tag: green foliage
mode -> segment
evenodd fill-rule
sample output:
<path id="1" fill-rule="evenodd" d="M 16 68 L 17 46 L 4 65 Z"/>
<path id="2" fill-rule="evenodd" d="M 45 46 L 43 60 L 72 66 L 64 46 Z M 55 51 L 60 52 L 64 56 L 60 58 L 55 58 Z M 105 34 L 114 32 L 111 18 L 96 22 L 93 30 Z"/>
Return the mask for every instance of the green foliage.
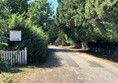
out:
<path id="1" fill-rule="evenodd" d="M 4 42 L 0 43 L 5 46 L 8 46 L 8 44 Z"/>
<path id="2" fill-rule="evenodd" d="M 68 46 L 73 46 L 74 44 L 74 42 L 70 39 L 69 39 L 65 41 L 65 45 Z"/>
<path id="3" fill-rule="evenodd" d="M 56 21 L 56 25 L 59 27 L 63 28 L 64 32 L 76 43 L 80 42 L 80 41 L 84 42 L 97 41 L 97 39 L 101 39 L 105 41 L 113 42 L 117 42 L 118 40 L 118 1 L 116 0 L 105 0 L 107 1 L 101 0 L 58 0 L 59 4 L 59 6 L 57 10 Z"/>
<path id="4" fill-rule="evenodd" d="M 28 62 L 41 62 L 47 59 L 48 55 L 48 51 L 47 47 L 48 43 L 48 37 L 41 28 L 42 27 L 38 27 L 32 23 L 30 19 L 24 19 L 24 16 L 23 15 L 13 14 L 9 20 L 8 24 L 10 29 L 12 29 L 21 30 L 22 32 L 22 41 L 20 42 L 10 42 L 10 41 L 8 42 L 9 46 L 6 48 L 11 49 L 15 49 L 13 48 L 17 47 L 20 49 L 24 49 L 22 48 L 27 47 L 28 51 Z"/>
<path id="5" fill-rule="evenodd" d="M 49 38 L 50 42 L 54 42 L 52 41 L 56 40 L 58 31 L 58 27 L 57 29 L 53 19 L 53 12 L 51 6 L 51 4 L 46 1 L 48 0 L 35 0 L 35 1 L 30 3 L 29 6 L 27 14 L 28 18 L 32 21 L 32 23 L 38 26 L 38 27 L 42 27 L 42 28 L 47 35 L 49 35 Z"/>
<path id="6" fill-rule="evenodd" d="M 24 13 L 20 15 L 16 14 L 11 14 L 10 18 L 8 20 L 8 28 L 11 29 L 15 27 L 16 28 L 17 28 L 21 25 L 24 25 L 25 24 L 24 17 Z"/>
<path id="7" fill-rule="evenodd" d="M 54 43 L 57 38 L 58 38 L 58 33 L 59 35 L 60 28 L 57 28 L 56 24 L 55 24 L 53 20 L 50 24 L 50 25 L 47 26 L 45 31 L 47 31 L 45 32 L 49 35 L 49 39 L 50 43 Z"/>
<path id="8" fill-rule="evenodd" d="M 84 7 L 85 1 L 79 0 L 73 0 L 75 1 L 71 0 L 70 1 L 66 0 L 63 0 L 65 1 L 60 1 L 59 6 L 57 10 L 56 20 L 56 24 L 60 27 L 64 29 L 64 31 L 68 36 L 69 37 L 75 42 L 78 43 L 76 42 L 82 41 L 84 40 L 86 35 L 88 34 L 85 30 L 87 29 L 82 27 L 84 26 L 87 27 L 84 25 L 86 22 L 86 20 L 84 20 Z"/>
<path id="9" fill-rule="evenodd" d="M 9 70 L 10 70 L 10 66 L 8 65 L 2 61 L 0 61 L 0 74 L 1 72 L 5 72 Z"/>
<path id="10" fill-rule="evenodd" d="M 28 53 L 29 51 L 28 56 L 28 60 L 31 62 L 42 62 L 42 61 L 47 59 L 48 53 L 47 55 L 48 51 L 47 47 L 48 43 L 48 38 L 46 34 L 44 33 L 42 29 L 37 27 L 38 26 L 31 26 L 31 28 L 26 30 L 26 32 L 25 30 L 23 34 L 28 36 L 24 36 L 24 38 L 23 42 L 24 46 L 22 47 L 27 47 L 28 49 Z"/>
<path id="11" fill-rule="evenodd" d="M 0 51 L 2 49 L 6 46 L 7 46 L 9 45 L 5 42 L 7 42 L 7 38 L 8 38 L 6 34 L 6 32 L 4 28 L 4 23 L 3 25 L 4 21 L 2 20 L 0 20 Z"/>
<path id="12" fill-rule="evenodd" d="M 16 13 L 21 14 L 25 12 L 27 12 L 28 8 L 28 0 L 2 0 L 5 4 L 5 8 L 12 11 L 10 12 L 12 13 Z"/>
<path id="13" fill-rule="evenodd" d="M 48 26 L 48 23 L 49 25 L 51 20 L 52 22 L 52 14 L 53 14 L 52 10 L 50 6 L 51 6 L 48 2 L 47 4 L 47 0 L 35 0 L 35 1 L 30 3 L 28 10 L 28 14 L 27 14 L 29 18 L 30 18 L 33 23 L 39 27 L 42 27 L 43 29 L 47 27 L 45 26 Z"/>
<path id="14" fill-rule="evenodd" d="M 117 22 L 118 18 L 117 19 L 118 14 L 116 14 L 118 11 L 117 12 L 118 6 L 118 2 L 117 0 L 109 1 L 111 0 L 106 1 L 102 1 L 96 0 L 97 1 L 93 0 L 88 0 L 86 1 L 85 10 L 85 17 L 87 20 L 90 25 L 91 23 L 91 27 L 93 27 L 96 34 L 97 33 L 98 35 L 96 37 L 102 38 L 109 41 L 118 41 L 117 38 L 118 40 L 118 26 L 116 22 Z"/>
<path id="15" fill-rule="evenodd" d="M 52 15 L 53 13 L 51 8 L 51 4 L 46 1 L 48 0 L 36 0 L 30 3 L 28 3 L 28 0 L 0 0 L 0 49 L 4 49 L 2 48 L 5 47 L 5 49 L 15 49 L 15 47 L 19 47 L 17 48 L 22 49 L 25 47 L 27 47 L 28 51 L 28 61 L 31 62 L 35 62 L 39 61 L 41 62 L 47 58 L 48 54 L 47 46 L 48 42 L 48 36 L 46 34 L 50 34 L 48 35 L 51 36 L 53 35 L 49 33 L 51 32 L 47 30 L 50 29 L 51 29 L 51 25 L 53 21 L 52 18 L 53 18 Z M 22 41 L 20 42 L 10 42 L 9 39 L 9 31 L 14 29 L 17 30 L 21 30 L 22 32 Z M 44 31 L 48 33 L 45 34 Z M 51 39 L 55 38 L 53 37 L 49 39 Z"/>
<path id="16" fill-rule="evenodd" d="M 11 9 L 7 9 L 6 7 L 6 3 L 2 0 L 0 0 L 0 19 L 6 21 L 6 18 L 7 20 L 11 12 Z"/>

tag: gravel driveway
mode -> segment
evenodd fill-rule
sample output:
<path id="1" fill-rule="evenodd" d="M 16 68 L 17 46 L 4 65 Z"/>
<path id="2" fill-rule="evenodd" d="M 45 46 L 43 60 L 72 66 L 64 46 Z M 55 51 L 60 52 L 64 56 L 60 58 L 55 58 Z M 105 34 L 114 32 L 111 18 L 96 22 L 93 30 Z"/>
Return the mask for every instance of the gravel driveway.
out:
<path id="1" fill-rule="evenodd" d="M 23 78 L 21 81 L 21 83 L 118 83 L 118 68 L 116 68 L 108 64 L 102 63 L 95 61 L 90 60 L 87 58 L 80 56 L 79 57 L 79 53 L 69 50 L 66 50 L 62 48 L 53 46 L 51 46 L 50 45 L 49 50 L 51 53 L 48 61 L 38 69 L 36 71 L 25 76 Z"/>

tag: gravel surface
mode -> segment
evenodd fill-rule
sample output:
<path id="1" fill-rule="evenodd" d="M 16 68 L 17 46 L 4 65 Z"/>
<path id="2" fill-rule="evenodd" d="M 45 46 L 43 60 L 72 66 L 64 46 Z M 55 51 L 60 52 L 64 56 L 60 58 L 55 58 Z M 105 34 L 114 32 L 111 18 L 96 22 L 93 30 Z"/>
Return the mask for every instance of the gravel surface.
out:
<path id="1" fill-rule="evenodd" d="M 50 45 L 49 50 L 51 53 L 48 61 L 40 67 L 36 69 L 36 71 L 32 73 L 30 73 L 24 76 L 22 80 L 21 78 L 21 83 L 118 83 L 118 68 L 116 68 L 108 64 L 102 63 L 97 61 L 93 61 L 87 58 L 78 55 L 82 55 L 76 52 L 74 52 L 70 50 L 66 50 L 62 48 L 53 46 L 51 46 Z"/>

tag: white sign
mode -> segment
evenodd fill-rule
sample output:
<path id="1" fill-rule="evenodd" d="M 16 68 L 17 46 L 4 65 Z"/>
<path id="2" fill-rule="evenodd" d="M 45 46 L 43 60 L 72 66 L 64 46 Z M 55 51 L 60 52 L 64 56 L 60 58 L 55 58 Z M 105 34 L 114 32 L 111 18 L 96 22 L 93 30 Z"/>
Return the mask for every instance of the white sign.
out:
<path id="1" fill-rule="evenodd" d="M 10 31 L 10 41 L 21 41 L 21 31 L 20 31 L 12 30 L 14 31 Z"/>

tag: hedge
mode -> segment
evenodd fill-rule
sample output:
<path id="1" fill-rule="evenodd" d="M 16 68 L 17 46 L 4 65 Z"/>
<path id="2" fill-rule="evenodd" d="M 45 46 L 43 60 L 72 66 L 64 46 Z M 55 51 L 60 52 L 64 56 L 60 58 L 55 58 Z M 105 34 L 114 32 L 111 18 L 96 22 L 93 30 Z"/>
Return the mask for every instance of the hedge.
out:
<path id="1" fill-rule="evenodd" d="M 16 29 L 14 30 L 21 30 L 22 32 L 22 41 L 20 42 L 13 42 L 9 41 L 8 44 L 10 45 L 6 48 L 9 49 L 15 49 L 15 47 L 18 49 L 24 49 L 24 47 L 27 47 L 28 53 L 28 62 L 31 63 L 37 62 L 41 62 L 45 61 L 48 57 L 48 47 L 47 49 L 48 43 L 48 37 L 41 28 L 42 27 L 38 27 L 31 22 L 30 19 L 26 19 L 22 17 L 24 16 L 18 15 L 15 14 L 14 16 L 13 14 L 9 20 L 9 23 L 8 24 L 11 31 L 12 28 L 12 30 Z"/>

